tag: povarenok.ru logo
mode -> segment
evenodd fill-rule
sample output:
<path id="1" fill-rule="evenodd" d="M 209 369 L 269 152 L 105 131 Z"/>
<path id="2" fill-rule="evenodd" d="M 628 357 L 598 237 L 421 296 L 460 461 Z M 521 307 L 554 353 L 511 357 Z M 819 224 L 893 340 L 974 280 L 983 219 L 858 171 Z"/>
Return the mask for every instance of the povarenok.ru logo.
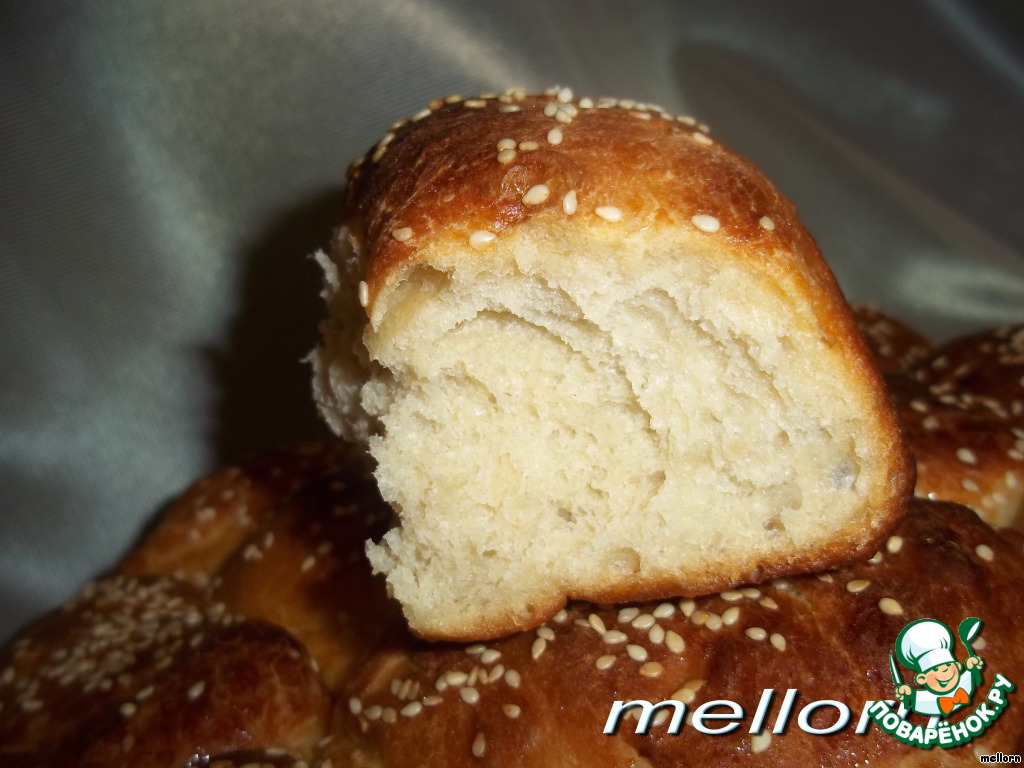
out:
<path id="1" fill-rule="evenodd" d="M 970 706 L 981 686 L 985 660 L 974 652 L 971 642 L 981 630 L 982 620 L 968 617 L 958 626 L 958 636 L 969 654 L 964 663 L 954 657 L 953 632 L 943 623 L 933 619 L 921 619 L 910 623 L 902 629 L 895 643 L 895 655 L 889 654 L 890 670 L 899 706 L 897 712 L 885 701 L 877 701 L 867 710 L 873 721 L 884 731 L 904 743 L 926 749 L 933 747 L 950 748 L 964 744 L 981 735 L 997 720 L 1008 704 L 1007 694 L 1015 689 L 1015 685 L 1001 673 L 994 673 L 992 686 L 968 714 L 951 723 L 948 717 Z M 915 724 L 905 718 L 908 711 L 929 718 L 926 725 Z M 897 661 L 913 672 L 912 685 L 903 680 Z"/>

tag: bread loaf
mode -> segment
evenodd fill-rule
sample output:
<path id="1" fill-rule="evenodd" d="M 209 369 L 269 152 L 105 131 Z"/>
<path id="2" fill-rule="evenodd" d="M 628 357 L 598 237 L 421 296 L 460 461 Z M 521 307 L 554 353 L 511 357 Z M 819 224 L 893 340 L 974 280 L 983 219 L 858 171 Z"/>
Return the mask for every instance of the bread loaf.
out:
<path id="1" fill-rule="evenodd" d="M 836 282 L 790 203 L 753 166 L 710 137 L 704 126 L 628 101 L 576 99 L 565 88 L 534 96 L 519 93 L 440 101 L 394 128 L 351 172 L 342 225 L 323 263 L 329 315 L 314 357 L 316 398 L 327 421 L 342 435 L 368 444 L 383 496 L 397 511 L 400 524 L 367 549 L 417 633 L 429 638 L 485 639 L 541 624 L 572 598 L 605 602 L 707 592 L 799 571 L 821 569 L 871 552 L 902 515 L 911 484 L 910 464 L 886 392 Z"/>

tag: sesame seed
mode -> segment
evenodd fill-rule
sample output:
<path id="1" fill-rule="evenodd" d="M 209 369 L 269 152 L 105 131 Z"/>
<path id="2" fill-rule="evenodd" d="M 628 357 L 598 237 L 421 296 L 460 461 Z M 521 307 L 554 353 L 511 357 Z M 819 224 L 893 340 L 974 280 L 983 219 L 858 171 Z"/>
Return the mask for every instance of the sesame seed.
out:
<path id="1" fill-rule="evenodd" d="M 727 625 L 732 625 L 738 620 L 740 613 L 740 608 L 737 606 L 733 606 L 725 610 L 721 616 L 722 622 Z"/>
<path id="2" fill-rule="evenodd" d="M 759 224 L 763 229 L 771 231 L 775 229 L 775 225 L 774 220 L 767 216 L 764 216 L 759 219 Z"/>
<path id="3" fill-rule="evenodd" d="M 608 669 L 614 665 L 616 658 L 614 655 L 601 655 L 595 662 L 595 666 L 600 670 L 604 670 Z"/>
<path id="4" fill-rule="evenodd" d="M 571 215 L 575 213 L 577 209 L 577 194 L 575 190 L 571 190 L 563 197 L 562 204 L 563 210 L 567 215 Z"/>
<path id="5" fill-rule="evenodd" d="M 480 696 L 479 690 L 473 687 L 465 686 L 460 688 L 459 693 L 461 699 L 468 704 L 473 705 L 479 702 Z"/>
<path id="6" fill-rule="evenodd" d="M 720 222 L 716 217 L 706 214 L 698 214 L 691 217 L 691 222 L 700 230 L 707 233 L 712 233 L 717 232 L 720 228 Z"/>
<path id="7" fill-rule="evenodd" d="M 531 656 L 535 661 L 543 654 L 546 648 L 547 641 L 541 637 L 537 637 L 534 641 L 531 647 Z"/>
<path id="8" fill-rule="evenodd" d="M 552 641 L 556 638 L 553 631 L 550 627 L 542 626 L 536 629 L 536 634 L 540 637 L 548 641 Z"/>
<path id="9" fill-rule="evenodd" d="M 643 613 L 634 618 L 630 625 L 634 628 L 641 629 L 647 629 L 654 625 L 655 619 L 652 614 Z"/>
<path id="10" fill-rule="evenodd" d="M 620 623 L 626 623 L 630 622 L 639 615 L 640 612 L 638 608 L 634 607 L 628 607 L 620 610 L 617 616 L 617 621 Z"/>
<path id="11" fill-rule="evenodd" d="M 720 615 L 710 612 L 704 624 L 705 627 L 715 632 L 723 626 L 723 621 Z"/>
<path id="12" fill-rule="evenodd" d="M 980 486 L 974 479 L 970 478 L 963 478 L 961 481 L 961 486 L 966 490 L 970 492 L 976 492 L 980 491 Z"/>
<path id="13" fill-rule="evenodd" d="M 594 102 L 588 97 L 584 97 L 579 100 L 579 107 L 583 109 L 592 109 L 594 106 Z"/>
<path id="14" fill-rule="evenodd" d="M 369 302 L 368 286 L 366 282 L 361 280 L 358 285 L 358 296 L 359 302 L 362 307 L 367 307 Z"/>
<path id="15" fill-rule="evenodd" d="M 392 230 L 392 235 L 395 240 L 402 242 L 409 240 L 413 234 L 411 227 L 403 227 Z"/>
<path id="16" fill-rule="evenodd" d="M 650 629 L 648 633 L 648 639 L 654 644 L 659 645 L 664 641 L 665 635 L 665 630 L 661 625 L 655 624 Z"/>
<path id="17" fill-rule="evenodd" d="M 956 454 L 957 459 L 966 464 L 973 465 L 977 464 L 977 458 L 973 451 L 966 447 L 961 447 L 957 449 Z"/>
<path id="18" fill-rule="evenodd" d="M 487 684 L 495 682 L 502 677 L 505 671 L 505 668 L 503 664 L 498 664 L 492 668 L 486 679 Z"/>
<path id="19" fill-rule="evenodd" d="M 349 700 L 349 709 L 352 714 L 358 716 L 362 711 L 362 703 L 360 699 L 356 697 L 351 697 Z"/>
<path id="20" fill-rule="evenodd" d="M 311 569 L 315 566 L 316 559 L 314 555 L 308 555 L 304 560 L 301 565 L 301 571 L 305 572 Z"/>
<path id="21" fill-rule="evenodd" d="M 868 563 L 873 564 L 877 564 L 881 563 L 884 557 L 882 551 L 878 551 L 870 559 L 869 557 Z"/>
<path id="22" fill-rule="evenodd" d="M 192 685 L 187 692 L 188 701 L 195 701 L 201 696 L 205 688 L 205 683 L 201 681 Z"/>
<path id="23" fill-rule="evenodd" d="M 684 686 L 672 694 L 671 698 L 682 702 L 688 704 L 692 702 L 696 694 L 703 685 L 705 681 L 701 679 L 696 679 L 686 682 Z"/>
<path id="24" fill-rule="evenodd" d="M 827 583 L 833 583 L 833 578 L 831 574 L 827 573 L 820 573 L 816 574 L 816 578 L 820 581 Z"/>
<path id="25" fill-rule="evenodd" d="M 468 678 L 468 674 L 464 672 L 455 670 L 450 670 L 443 675 L 443 679 L 446 684 L 453 687 L 464 685 Z"/>
<path id="26" fill-rule="evenodd" d="M 499 152 L 508 149 L 515 149 L 517 145 L 516 139 L 508 138 L 504 138 L 497 143 L 496 147 Z"/>
<path id="27" fill-rule="evenodd" d="M 121 715 L 126 718 L 133 716 L 137 712 L 137 707 L 135 703 L 131 702 L 126 702 L 120 705 L 119 711 Z"/>
<path id="28" fill-rule="evenodd" d="M 436 695 L 428 695 L 421 701 L 425 707 L 431 707 L 440 704 L 444 701 L 443 697 Z"/>
<path id="29" fill-rule="evenodd" d="M 674 605 L 667 602 L 659 604 L 652 612 L 652 615 L 656 618 L 662 619 L 671 617 L 675 613 L 676 609 Z"/>
<path id="30" fill-rule="evenodd" d="M 743 597 L 739 591 L 730 589 L 720 592 L 720 597 L 725 600 L 731 602 L 739 600 Z"/>
<path id="31" fill-rule="evenodd" d="M 412 717 L 421 713 L 423 709 L 423 704 L 419 701 L 412 701 L 407 704 L 400 710 L 400 714 L 406 717 Z"/>
<path id="32" fill-rule="evenodd" d="M 383 711 L 383 708 L 379 705 L 372 705 L 366 709 L 363 713 L 367 720 L 374 721 L 380 718 Z"/>
<path id="33" fill-rule="evenodd" d="M 507 148 L 499 151 L 497 158 L 498 162 L 502 164 L 507 164 L 512 162 L 516 157 L 516 152 L 514 148 Z"/>
<path id="34" fill-rule="evenodd" d="M 751 739 L 751 752 L 755 754 L 765 751 L 770 745 L 772 738 L 772 733 L 765 731 L 753 735 Z"/>
<path id="35" fill-rule="evenodd" d="M 689 617 L 692 623 L 698 626 L 703 626 L 711 614 L 705 610 L 695 610 Z"/>
<path id="36" fill-rule="evenodd" d="M 486 101 L 477 99 L 464 101 L 463 106 L 476 109 L 486 107 Z"/>
<path id="37" fill-rule="evenodd" d="M 863 591 L 870 585 L 870 581 L 865 579 L 855 579 L 846 583 L 846 590 L 851 593 L 858 593 Z"/>
<path id="38" fill-rule="evenodd" d="M 598 206 L 595 210 L 595 212 L 599 217 L 610 223 L 620 222 L 624 214 L 620 208 L 613 206 Z"/>
<path id="39" fill-rule="evenodd" d="M 573 97 L 573 93 L 571 89 L 567 87 L 564 87 L 557 91 L 556 97 L 559 102 L 567 103 L 572 101 Z"/>
<path id="40" fill-rule="evenodd" d="M 386 723 L 391 724 L 395 723 L 397 720 L 397 712 L 394 708 L 390 707 L 385 707 L 381 715 L 381 720 Z"/>
<path id="41" fill-rule="evenodd" d="M 745 635 L 749 638 L 756 641 L 763 641 L 769 636 L 766 630 L 760 627 L 749 627 L 745 632 Z"/>
<path id="42" fill-rule="evenodd" d="M 648 657 L 648 653 L 646 649 L 641 646 L 633 644 L 627 644 L 626 649 L 627 654 L 634 660 L 640 662 L 646 661 Z"/>
<path id="43" fill-rule="evenodd" d="M 995 556 L 994 550 L 989 546 L 985 544 L 980 544 L 975 549 L 975 553 L 982 559 L 989 562 L 993 561 Z"/>
<path id="44" fill-rule="evenodd" d="M 625 642 L 628 638 L 623 632 L 616 630 L 609 630 L 602 635 L 603 641 L 607 644 L 619 644 Z"/>
<path id="45" fill-rule="evenodd" d="M 588 622 L 591 627 L 600 634 L 604 634 L 607 630 L 604 622 L 599 615 L 592 613 L 588 616 Z"/>
<path id="46" fill-rule="evenodd" d="M 521 683 L 521 676 L 515 669 L 510 669 L 504 673 L 504 679 L 506 684 L 515 689 L 518 689 Z"/>
<path id="47" fill-rule="evenodd" d="M 665 643 L 670 651 L 676 654 L 681 654 L 685 649 L 685 642 L 679 634 L 672 630 L 667 630 L 665 636 Z"/>
<path id="48" fill-rule="evenodd" d="M 567 620 L 568 616 L 568 612 L 563 608 L 556 613 L 552 620 L 558 623 L 563 623 Z"/>
<path id="49" fill-rule="evenodd" d="M 889 537 L 886 543 L 886 548 L 889 553 L 892 554 L 898 553 L 901 549 L 903 544 L 903 540 L 901 536 L 897 535 L 894 535 Z"/>
<path id="50" fill-rule="evenodd" d="M 478 733 L 475 738 L 472 744 L 472 753 L 475 757 L 480 758 L 485 754 L 486 746 L 486 741 L 483 733 Z"/>
<path id="51" fill-rule="evenodd" d="M 518 705 L 512 704 L 506 704 L 502 706 L 502 710 L 505 715 L 511 719 L 515 719 L 519 717 L 521 713 L 521 709 Z"/>
<path id="52" fill-rule="evenodd" d="M 549 131 L 547 135 L 547 140 L 549 144 L 558 145 L 562 143 L 563 139 L 563 132 L 560 127 L 556 126 Z"/>
<path id="53" fill-rule="evenodd" d="M 687 598 L 679 601 L 678 605 L 680 609 L 686 617 L 690 617 L 695 609 L 695 602 L 691 599 Z"/>
<path id="54" fill-rule="evenodd" d="M 495 234 L 483 230 L 473 231 L 469 238 L 469 243 L 472 248 L 479 250 L 485 250 L 495 239 Z"/>
<path id="55" fill-rule="evenodd" d="M 462 100 L 462 96 L 458 94 L 453 94 L 445 97 L 444 102 L 450 104 L 456 103 Z"/>
<path id="56" fill-rule="evenodd" d="M 882 612 L 888 615 L 900 615 L 904 612 L 902 606 L 894 599 L 886 597 L 881 599 L 879 602 L 879 607 Z"/>
<path id="57" fill-rule="evenodd" d="M 499 111 L 503 113 L 515 113 L 521 111 L 521 107 L 517 105 L 513 104 L 506 104 L 499 107 Z"/>
<path id="58" fill-rule="evenodd" d="M 547 201 L 550 195 L 550 188 L 544 184 L 539 184 L 532 187 L 523 195 L 522 202 L 526 205 L 538 205 Z"/>
<path id="59" fill-rule="evenodd" d="M 640 675 L 646 677 L 657 677 L 661 675 L 663 671 L 663 666 L 657 662 L 647 662 L 640 667 L 639 672 Z"/>
<path id="60" fill-rule="evenodd" d="M 691 134 L 691 138 L 696 142 L 700 144 L 708 146 L 714 143 L 712 139 L 708 136 L 700 132 Z"/>
<path id="61" fill-rule="evenodd" d="M 779 651 L 785 651 L 786 647 L 786 640 L 784 636 L 779 633 L 772 633 L 769 639 L 771 644 Z"/>
<path id="62" fill-rule="evenodd" d="M 483 664 L 492 664 L 501 657 L 501 652 L 493 648 L 489 648 L 480 655 L 480 659 Z"/>

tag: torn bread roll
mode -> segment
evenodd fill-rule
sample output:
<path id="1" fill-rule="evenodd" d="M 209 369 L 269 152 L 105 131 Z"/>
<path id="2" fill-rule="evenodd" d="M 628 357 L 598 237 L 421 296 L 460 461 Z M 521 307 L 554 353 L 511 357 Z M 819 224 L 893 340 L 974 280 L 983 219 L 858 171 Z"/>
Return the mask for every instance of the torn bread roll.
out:
<path id="1" fill-rule="evenodd" d="M 821 569 L 872 551 L 904 511 L 913 473 L 884 386 L 831 272 L 790 204 L 756 168 L 708 136 L 704 127 L 635 102 L 580 99 L 563 89 L 533 96 L 513 91 L 497 97 L 443 100 L 399 124 L 350 173 L 344 219 L 324 265 L 329 312 L 321 347 L 313 354 L 315 393 L 322 412 L 337 433 L 366 442 L 377 464 L 376 479 L 401 522 L 367 550 L 418 634 L 429 638 L 482 639 L 541 624 L 571 598 L 607 602 L 670 595 L 696 595 L 793 572 Z"/>

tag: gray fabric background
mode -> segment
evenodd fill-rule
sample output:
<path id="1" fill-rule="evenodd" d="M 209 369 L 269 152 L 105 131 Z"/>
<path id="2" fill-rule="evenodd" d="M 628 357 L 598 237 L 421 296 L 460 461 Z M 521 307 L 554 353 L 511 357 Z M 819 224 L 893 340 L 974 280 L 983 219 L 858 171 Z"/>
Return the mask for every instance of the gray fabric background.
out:
<path id="1" fill-rule="evenodd" d="M 8 2 L 0 6 L 0 639 L 110 565 L 161 507 L 193 477 L 262 445 L 320 434 L 301 357 L 314 345 L 319 306 L 317 272 L 305 255 L 326 242 L 337 212 L 344 169 L 395 121 L 440 95 L 569 84 L 578 95 L 630 97 L 699 116 L 717 136 L 758 163 L 797 204 L 851 299 L 873 301 L 940 338 L 1004 321 L 1024 321 L 1024 134 L 1024 66 L 1020 2 L 759 0 L 662 2 L 482 2 L 470 0 L 176 0 L 172 2 Z"/>

